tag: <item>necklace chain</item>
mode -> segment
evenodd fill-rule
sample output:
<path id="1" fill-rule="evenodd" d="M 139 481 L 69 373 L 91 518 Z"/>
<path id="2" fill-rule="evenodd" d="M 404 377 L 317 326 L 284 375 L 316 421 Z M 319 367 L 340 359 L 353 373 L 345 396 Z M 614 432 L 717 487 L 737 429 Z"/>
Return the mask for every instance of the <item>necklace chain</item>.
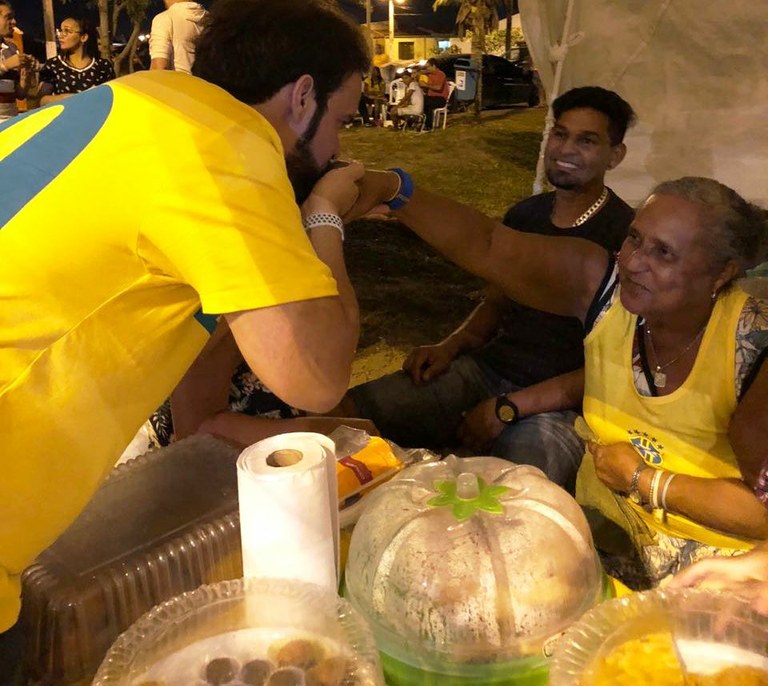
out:
<path id="1" fill-rule="evenodd" d="M 665 388 L 668 376 L 662 371 L 681 359 L 692 347 L 698 340 L 706 329 L 706 322 L 705 325 L 698 331 L 694 337 L 676 357 L 662 365 L 658 364 L 659 360 L 654 347 L 651 330 L 647 325 L 645 328 L 648 338 L 649 348 L 656 362 L 655 369 L 653 373 L 653 384 L 658 388 Z"/>
<path id="2" fill-rule="evenodd" d="M 582 214 L 573 222 L 572 226 L 575 227 L 580 226 L 584 223 L 601 208 L 608 198 L 608 191 L 607 187 L 604 187 L 602 192 L 598 199 Z"/>

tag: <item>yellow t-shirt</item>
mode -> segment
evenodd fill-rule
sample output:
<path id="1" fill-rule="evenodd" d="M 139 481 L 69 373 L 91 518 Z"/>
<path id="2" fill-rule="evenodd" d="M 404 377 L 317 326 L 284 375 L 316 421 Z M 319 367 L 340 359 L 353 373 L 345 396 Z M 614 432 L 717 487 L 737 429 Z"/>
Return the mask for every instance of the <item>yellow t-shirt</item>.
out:
<path id="1" fill-rule="evenodd" d="M 317 258 L 304 232 L 287 173 L 279 136 L 263 117 L 218 88 L 184 73 L 144 72 L 111 82 L 0 126 L 0 384 L 0 633 L 14 623 L 18 611 L 19 573 L 73 521 L 146 417 L 166 398 L 206 342 L 215 315 L 338 294 L 330 270 Z"/>
<path id="2" fill-rule="evenodd" d="M 643 397 L 637 391 L 633 380 L 632 349 L 637 318 L 623 307 L 618 296 L 605 315 L 585 338 L 585 379 L 584 418 L 603 443 L 630 442 L 648 465 L 677 473 L 706 478 L 741 478 L 737 461 L 728 439 L 728 427 L 737 403 L 734 379 L 736 330 L 740 314 L 748 296 L 738 288 L 732 288 L 728 293 L 718 298 L 704 334 L 693 368 L 684 383 L 671 394 L 657 397 Z M 577 496 L 583 504 L 596 506 L 611 518 L 616 511 L 610 500 L 621 500 L 620 509 L 629 508 L 649 529 L 719 547 L 745 549 L 752 547 L 753 542 L 707 528 L 681 515 L 668 512 L 664 521 L 658 523 L 649 512 L 629 499 L 613 493 L 595 479 L 586 480 L 585 475 L 594 469 L 591 456 L 587 453 L 580 469 Z M 589 493 L 580 486 L 588 483 Z"/>

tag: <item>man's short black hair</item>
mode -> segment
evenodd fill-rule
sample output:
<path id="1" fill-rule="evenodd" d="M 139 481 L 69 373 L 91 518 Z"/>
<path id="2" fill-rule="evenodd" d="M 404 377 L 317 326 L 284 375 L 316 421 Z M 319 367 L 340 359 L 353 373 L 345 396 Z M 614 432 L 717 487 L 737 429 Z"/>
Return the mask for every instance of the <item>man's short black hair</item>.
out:
<path id="1" fill-rule="evenodd" d="M 324 112 L 330 95 L 354 72 L 366 73 L 371 63 L 367 43 L 358 26 L 347 16 L 315 0 L 218 0 L 213 5 L 201 33 L 196 42 L 193 74 L 224 89 L 240 101 L 253 105 L 267 101 L 286 85 L 306 74 L 313 76 L 318 112 Z"/>
<path id="2" fill-rule="evenodd" d="M 615 92 L 596 86 L 585 86 L 571 89 L 555 99 L 552 106 L 555 119 L 556 121 L 566 112 L 574 109 L 589 108 L 603 113 L 609 119 L 609 133 L 611 145 L 618 145 L 623 141 L 626 131 L 636 120 L 636 115 L 631 106 Z"/>

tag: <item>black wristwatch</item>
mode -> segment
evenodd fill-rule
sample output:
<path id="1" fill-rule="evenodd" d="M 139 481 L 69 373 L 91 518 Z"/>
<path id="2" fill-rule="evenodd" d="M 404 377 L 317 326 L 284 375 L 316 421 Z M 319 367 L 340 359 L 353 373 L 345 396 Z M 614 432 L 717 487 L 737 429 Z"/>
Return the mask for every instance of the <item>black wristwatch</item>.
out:
<path id="1" fill-rule="evenodd" d="M 495 411 L 496 417 L 503 423 L 509 425 L 515 424 L 520 418 L 520 413 L 516 404 L 507 398 L 505 394 L 497 396 Z"/>

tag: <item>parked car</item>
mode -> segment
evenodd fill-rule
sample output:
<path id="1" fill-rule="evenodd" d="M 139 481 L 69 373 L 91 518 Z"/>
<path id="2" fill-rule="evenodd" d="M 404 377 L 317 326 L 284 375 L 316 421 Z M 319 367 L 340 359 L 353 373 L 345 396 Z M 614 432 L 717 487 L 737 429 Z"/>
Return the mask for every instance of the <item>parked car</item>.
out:
<path id="1" fill-rule="evenodd" d="M 525 104 L 531 108 L 539 104 L 538 88 L 534 82 L 533 73 L 530 69 L 525 68 L 521 62 L 512 62 L 502 57 L 493 55 L 483 55 L 483 67 L 482 71 L 483 83 L 482 108 L 506 107 L 519 104 Z M 437 65 L 447 76 L 452 81 L 456 82 L 456 60 L 470 61 L 470 54 L 443 54 L 435 58 Z M 454 107 L 461 99 L 461 93 L 457 91 L 454 95 Z"/>

